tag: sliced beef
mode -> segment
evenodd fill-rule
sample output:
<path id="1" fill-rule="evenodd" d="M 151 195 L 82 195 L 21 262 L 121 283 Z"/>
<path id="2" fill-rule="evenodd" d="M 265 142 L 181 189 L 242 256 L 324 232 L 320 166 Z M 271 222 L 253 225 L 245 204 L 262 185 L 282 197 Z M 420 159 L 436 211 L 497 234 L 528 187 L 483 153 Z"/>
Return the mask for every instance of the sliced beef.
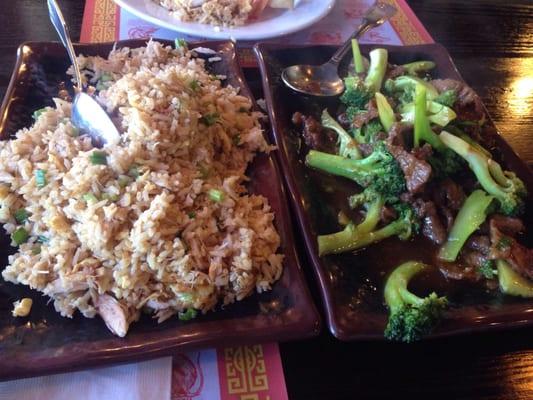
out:
<path id="1" fill-rule="evenodd" d="M 515 271 L 525 277 L 533 280 L 533 250 L 522 245 L 512 236 L 523 230 L 523 222 L 515 218 L 511 218 L 502 216 L 494 216 L 490 222 L 491 247 L 490 256 L 491 259 L 505 259 Z"/>
<path id="2" fill-rule="evenodd" d="M 478 120 L 484 118 L 484 112 L 481 100 L 474 90 L 463 82 L 451 79 L 437 79 L 430 82 L 440 93 L 450 90 L 454 90 L 457 94 L 457 101 L 454 107 L 460 119 Z"/>
<path id="3" fill-rule="evenodd" d="M 360 128 L 364 125 L 368 123 L 379 116 L 377 106 L 374 98 L 368 102 L 367 106 L 367 110 L 356 114 L 351 122 L 352 126 L 356 128 Z"/>
<path id="4" fill-rule="evenodd" d="M 447 232 L 439 217 L 435 204 L 431 201 L 425 201 L 419 198 L 411 203 L 416 214 L 422 221 L 422 234 L 434 243 L 440 245 L 444 243 L 447 237 Z"/>
<path id="5" fill-rule="evenodd" d="M 460 209 L 466 197 L 464 192 L 460 185 L 448 178 L 434 186 L 432 193 L 433 201 L 440 207 L 447 207 L 451 209 L 456 211 Z"/>
<path id="6" fill-rule="evenodd" d="M 480 280 L 480 277 L 476 270 L 474 266 L 465 265 L 461 263 L 450 262 L 445 262 L 437 258 L 436 260 L 437 266 L 442 274 L 448 279 L 455 280 L 465 280 L 473 282 L 476 282 Z"/>
<path id="7" fill-rule="evenodd" d="M 472 235 L 466 243 L 466 248 L 471 249 L 486 255 L 490 254 L 491 247 L 490 238 L 485 235 Z"/>
<path id="8" fill-rule="evenodd" d="M 361 143 L 363 144 L 359 144 L 358 147 L 364 158 L 368 156 L 374 151 L 374 147 L 372 144 L 366 143 Z"/>
<path id="9" fill-rule="evenodd" d="M 412 131 L 413 127 L 411 124 L 407 124 L 395 122 L 392 126 L 388 133 L 387 140 L 386 140 L 388 144 L 401 147 L 405 149 L 409 148 L 411 146 L 411 142 L 410 138 L 412 137 Z"/>
<path id="10" fill-rule="evenodd" d="M 431 146 L 427 143 L 426 143 L 420 147 L 414 148 L 411 150 L 412 154 L 416 157 L 421 160 L 428 160 L 431 156 L 433 154 L 433 150 Z"/>
<path id="11" fill-rule="evenodd" d="M 406 74 L 406 68 L 401 65 L 389 65 L 385 76 L 385 80 L 388 79 L 394 79 L 398 77 Z"/>
<path id="12" fill-rule="evenodd" d="M 387 147 L 389 151 L 397 161 L 404 174 L 407 188 L 410 193 L 414 193 L 421 192 L 431 175 L 431 167 L 428 162 L 419 159 L 411 153 L 406 150 L 402 147 L 388 144 Z"/>
<path id="13" fill-rule="evenodd" d="M 305 116 L 299 112 L 295 112 L 292 117 L 293 124 L 301 129 L 303 138 L 305 143 L 309 148 L 321 151 L 328 151 L 335 147 L 335 141 L 331 134 L 325 132 L 321 123 L 311 116 Z"/>
<path id="14" fill-rule="evenodd" d="M 380 218 L 382 222 L 382 223 L 387 224 L 397 219 L 398 217 L 396 210 L 393 208 L 386 205 L 382 207 L 380 214 Z"/>

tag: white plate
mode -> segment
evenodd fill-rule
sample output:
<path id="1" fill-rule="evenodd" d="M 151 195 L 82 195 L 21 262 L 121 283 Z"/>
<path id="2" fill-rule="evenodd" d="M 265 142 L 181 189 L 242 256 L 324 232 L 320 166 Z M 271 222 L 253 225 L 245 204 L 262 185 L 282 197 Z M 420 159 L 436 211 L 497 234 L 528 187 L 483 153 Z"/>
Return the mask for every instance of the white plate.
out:
<path id="1" fill-rule="evenodd" d="M 118 5 L 133 14 L 151 23 L 168 29 L 203 38 L 221 39 L 254 40 L 275 37 L 287 34 L 306 28 L 327 15 L 334 5 L 335 0 L 301 0 L 293 10 L 274 9 L 270 8 L 265 9 L 260 18 L 245 25 L 237 27 L 216 29 L 210 25 L 180 21 L 171 15 L 168 11 L 151 0 L 114 0 Z"/>

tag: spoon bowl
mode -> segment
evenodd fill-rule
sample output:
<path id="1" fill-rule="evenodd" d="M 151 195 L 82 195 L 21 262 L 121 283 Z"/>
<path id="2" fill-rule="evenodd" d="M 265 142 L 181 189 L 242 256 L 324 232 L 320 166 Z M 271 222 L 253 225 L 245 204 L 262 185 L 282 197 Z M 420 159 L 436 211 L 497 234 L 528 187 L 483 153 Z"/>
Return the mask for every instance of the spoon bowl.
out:
<path id="1" fill-rule="evenodd" d="M 118 143 L 120 140 L 120 135 L 116 127 L 110 117 L 95 99 L 82 91 L 83 87 L 83 82 L 81 77 L 81 73 L 69 33 L 68 27 L 66 23 L 59 7 L 55 0 L 47 0 L 50 19 L 67 51 L 73 66 L 74 74 L 76 82 L 75 94 L 72 105 L 71 118 L 73 125 L 79 129 L 81 133 L 90 135 L 94 147 L 101 147 Z"/>
<path id="2" fill-rule="evenodd" d="M 295 65 L 285 68 L 282 72 L 281 76 L 282 80 L 287 86 L 296 91 L 308 95 L 325 97 L 340 95 L 344 90 L 344 84 L 338 73 L 338 66 L 350 48 L 352 39 L 358 38 L 368 31 L 382 24 L 393 16 L 398 11 L 392 5 L 380 2 L 377 2 L 365 12 L 361 25 L 357 29 L 350 37 L 334 54 L 329 61 L 321 65 L 316 66 L 306 65 Z"/>

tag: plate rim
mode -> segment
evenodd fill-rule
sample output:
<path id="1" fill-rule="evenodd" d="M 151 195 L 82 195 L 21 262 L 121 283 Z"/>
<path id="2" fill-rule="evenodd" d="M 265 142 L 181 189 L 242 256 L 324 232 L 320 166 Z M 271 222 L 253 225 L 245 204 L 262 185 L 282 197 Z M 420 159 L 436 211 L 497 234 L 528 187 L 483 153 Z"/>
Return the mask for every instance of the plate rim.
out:
<path id="1" fill-rule="evenodd" d="M 279 199 L 281 215 L 276 215 L 287 239 L 287 243 L 281 243 L 290 265 L 284 265 L 295 277 L 288 283 L 299 286 L 298 293 L 302 299 L 300 308 L 301 314 L 298 320 L 281 323 L 267 330 L 257 326 L 243 329 L 227 329 L 223 335 L 206 333 L 204 328 L 200 334 L 188 334 L 184 340 L 176 337 L 179 332 L 172 328 L 140 333 L 143 340 L 132 341 L 128 340 L 128 334 L 125 338 L 105 337 L 96 342 L 96 348 L 92 348 L 93 342 L 87 342 L 87 351 L 81 355 L 70 354 L 65 357 L 57 356 L 57 351 L 73 344 L 65 344 L 55 347 L 23 352 L 17 360 L 8 360 L 4 357 L 0 357 L 0 381 L 72 371 L 106 365 L 146 360 L 171 354 L 175 352 L 224 345 L 242 345 L 262 343 L 272 341 L 280 342 L 315 337 L 322 331 L 322 321 L 303 272 L 301 258 L 296 250 L 294 234 L 291 225 L 286 193 L 277 159 L 271 154 L 266 154 L 267 159 L 279 178 L 276 193 Z M 16 62 L 4 98 L 0 107 L 0 134 L 4 135 L 5 122 L 10 114 L 9 108 L 24 69 L 25 57 L 32 53 L 32 49 L 50 46 L 62 47 L 62 43 L 55 41 L 27 41 L 18 46 Z M 229 56 L 228 69 L 233 71 L 243 93 L 251 99 L 255 106 L 255 100 L 245 79 L 242 70 L 238 65 L 236 48 L 232 41 L 188 41 L 190 47 L 224 47 Z M 73 44 L 76 51 L 90 48 L 123 47 L 138 47 L 146 44 L 147 39 L 131 39 L 127 40 L 92 44 L 82 43 Z M 219 323 L 228 326 L 239 319 L 229 317 L 222 320 L 208 320 L 200 323 L 215 326 Z M 163 44 L 172 45 L 172 41 L 159 39 Z M 115 348 L 112 344 L 120 340 L 121 346 Z M 249 317 L 258 317 L 258 312 Z M 265 127 L 265 137 L 269 135 Z"/>
<path id="2" fill-rule="evenodd" d="M 269 39 L 286 35 L 305 29 L 327 16 L 336 4 L 336 0 L 322 0 L 328 2 L 325 9 L 321 12 L 308 19 L 305 23 L 285 29 L 276 31 L 266 34 L 254 34 L 253 30 L 248 33 L 242 33 L 238 30 L 236 35 L 234 30 L 222 30 L 218 32 L 213 29 L 199 32 L 193 28 L 181 25 L 178 20 L 176 24 L 161 19 L 151 14 L 139 9 L 130 3 L 130 0 L 112 0 L 119 6 L 134 15 L 148 22 L 153 24 L 175 32 L 197 37 L 201 37 L 209 39 L 228 40 L 232 39 L 249 41 L 256 40 Z M 157 7 L 162 7 L 156 4 L 153 5 Z"/>
<path id="3" fill-rule="evenodd" d="M 289 197 L 296 213 L 298 226 L 303 233 L 307 256 L 311 261 L 314 274 L 318 282 L 319 289 L 328 328 L 332 335 L 342 341 L 386 341 L 382 331 L 374 333 L 358 332 L 354 329 L 347 330 L 339 321 L 338 308 L 334 303 L 332 289 L 329 285 L 326 268 L 322 264 L 316 250 L 316 238 L 312 235 L 307 215 L 301 201 L 302 195 L 299 189 L 294 176 L 290 170 L 286 154 L 284 143 L 281 139 L 285 134 L 276 115 L 271 87 L 275 86 L 271 80 L 270 67 L 264 58 L 272 52 L 283 50 L 305 51 L 311 48 L 326 48 L 332 51 L 339 46 L 324 44 L 307 44 L 287 45 L 265 42 L 255 44 L 253 47 L 259 66 L 267 109 L 271 124 L 272 141 L 281 149 L 275 153 L 282 170 Z M 479 323 L 465 323 L 461 326 L 446 330 L 437 330 L 421 340 L 430 340 L 445 337 L 449 337 L 478 332 L 493 331 L 528 326 L 533 326 L 533 312 L 521 318 L 516 318 L 510 321 L 490 321 L 490 314 L 487 322 L 484 317 Z M 445 57 L 457 78 L 465 82 L 446 48 L 439 43 L 427 43 L 429 44 L 411 45 L 361 44 L 361 49 L 365 52 L 377 46 L 391 50 L 395 49 L 404 52 L 429 49 Z M 511 155 L 511 160 L 507 159 L 513 166 L 527 172 L 529 188 L 533 179 L 533 173 L 527 164 L 520 158 L 515 150 L 510 146 L 497 129 L 490 115 L 483 104 L 487 119 L 495 129 L 495 138 L 498 149 L 503 149 L 506 154 Z M 454 322 L 461 322 L 465 318 L 458 318 Z"/>

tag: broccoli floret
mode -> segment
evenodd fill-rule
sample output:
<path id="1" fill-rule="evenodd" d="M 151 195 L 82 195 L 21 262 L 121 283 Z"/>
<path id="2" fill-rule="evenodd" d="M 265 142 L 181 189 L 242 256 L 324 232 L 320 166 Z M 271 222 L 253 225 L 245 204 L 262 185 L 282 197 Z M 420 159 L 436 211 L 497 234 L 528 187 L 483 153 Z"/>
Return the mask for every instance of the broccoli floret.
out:
<path id="1" fill-rule="evenodd" d="M 413 232 L 418 229 L 418 222 L 412 208 L 403 203 L 399 204 L 396 209 L 399 214 L 398 219 L 379 229 L 374 229 L 379 219 L 379 211 L 384 203 L 383 197 L 379 195 L 368 207 L 367 216 L 361 225 L 350 224 L 342 231 L 327 235 L 318 236 L 319 255 L 336 254 L 360 249 L 381 241 L 392 236 L 397 236 L 402 240 L 406 240 L 410 238 Z M 362 224 L 366 229 L 358 229 Z"/>
<path id="2" fill-rule="evenodd" d="M 321 122 L 324 127 L 335 131 L 338 137 L 337 141 L 339 145 L 339 155 L 350 158 L 355 159 L 361 159 L 361 154 L 357 146 L 357 142 L 342 128 L 328 112 L 327 109 L 324 109 L 321 118 Z"/>
<path id="3" fill-rule="evenodd" d="M 449 233 L 447 241 L 441 248 L 438 254 L 439 259 L 449 262 L 455 261 L 464 244 L 473 232 L 478 229 L 480 225 L 484 222 L 487 216 L 487 211 L 494 198 L 488 195 L 482 190 L 474 190 L 468 197 L 463 204 L 456 217 Z"/>
<path id="4" fill-rule="evenodd" d="M 503 171 L 500 165 L 485 154 L 476 147 L 468 143 L 464 140 L 443 130 L 439 136 L 441 141 L 460 156 L 465 159 L 471 169 L 476 176 L 483 189 L 498 200 L 499 204 L 499 208 L 502 213 L 512 216 L 522 214 L 524 207 L 524 200 L 527 195 L 527 191 L 523 182 L 512 171 Z"/>
<path id="5" fill-rule="evenodd" d="M 439 95 L 435 87 L 428 82 L 414 76 L 405 75 L 399 77 L 394 80 L 388 80 L 385 84 L 386 93 L 395 93 L 400 103 L 404 104 L 413 103 L 415 96 L 415 90 L 416 86 L 423 86 L 426 90 L 428 100 L 432 100 Z"/>
<path id="6" fill-rule="evenodd" d="M 422 298 L 409 291 L 407 287 L 412 277 L 426 269 L 428 265 L 414 261 L 409 261 L 395 268 L 386 281 L 384 292 L 385 301 L 389 309 L 389 319 L 384 334 L 387 339 L 409 343 L 420 339 L 431 332 L 433 328 L 439 321 L 448 303 L 446 297 L 439 297 L 433 292 L 426 297 Z"/>
<path id="7" fill-rule="evenodd" d="M 485 260 L 477 269 L 480 275 L 481 274 L 484 278 L 488 279 L 492 279 L 496 276 L 498 271 L 495 268 L 494 261 L 492 260 Z"/>
<path id="8" fill-rule="evenodd" d="M 359 110 L 363 109 L 368 102 L 374 95 L 375 92 L 381 89 L 382 82 L 386 72 L 388 63 L 388 52 L 384 49 L 375 49 L 369 53 L 370 59 L 370 65 L 364 81 L 359 75 L 346 77 L 344 81 L 345 85 L 345 91 L 341 97 L 341 101 L 348 106 L 352 106 Z"/>
<path id="9" fill-rule="evenodd" d="M 373 143 L 377 142 L 377 134 L 385 131 L 383 127 L 378 119 L 374 119 L 363 125 L 361 128 L 355 128 L 351 130 L 351 133 L 357 143 L 363 144 L 364 143 Z"/>
<path id="10" fill-rule="evenodd" d="M 453 106 L 457 100 L 457 94 L 455 90 L 447 90 L 438 95 L 434 100 L 434 102 L 439 103 L 445 106 L 449 107 L 453 107 Z"/>
<path id="11" fill-rule="evenodd" d="M 371 187 L 378 192 L 387 196 L 395 196 L 405 191 L 406 187 L 405 179 L 402 171 L 394 157 L 387 150 L 386 145 L 382 142 L 377 142 L 374 147 L 374 151 L 366 158 L 358 160 L 350 159 L 339 156 L 312 150 L 308 154 L 306 158 L 306 164 L 311 167 L 327 172 L 331 174 L 344 177 L 352 180 L 364 187 Z"/>

